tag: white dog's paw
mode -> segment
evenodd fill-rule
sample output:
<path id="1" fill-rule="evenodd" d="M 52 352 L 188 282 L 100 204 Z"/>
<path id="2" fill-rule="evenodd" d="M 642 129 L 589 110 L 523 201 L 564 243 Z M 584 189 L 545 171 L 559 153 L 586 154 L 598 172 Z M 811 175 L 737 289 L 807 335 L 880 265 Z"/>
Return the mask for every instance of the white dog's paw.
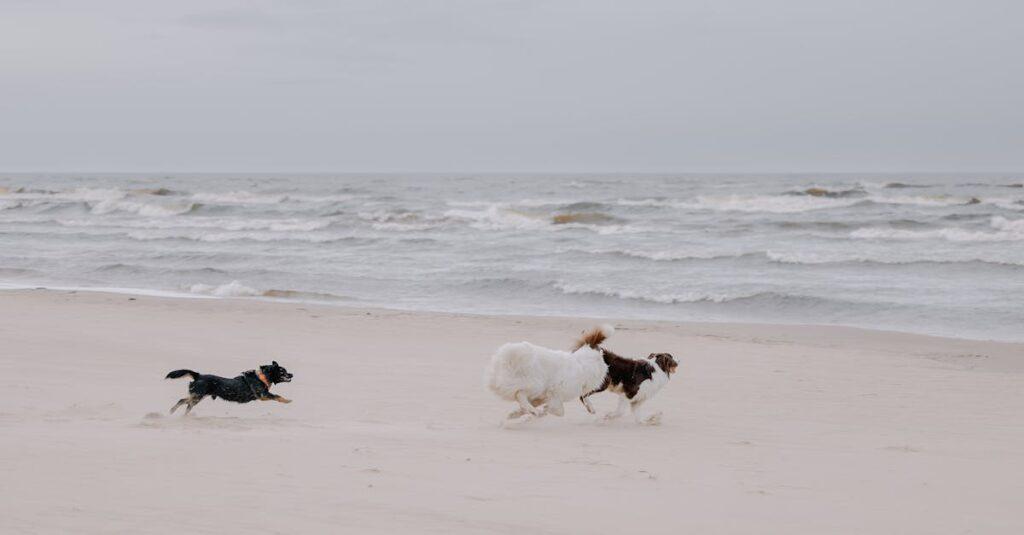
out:
<path id="1" fill-rule="evenodd" d="M 506 417 L 505 420 L 514 420 L 519 418 L 526 414 L 525 411 L 518 410 L 510 412 Z"/>
<path id="2" fill-rule="evenodd" d="M 641 425 L 660 425 L 662 421 L 662 412 L 657 412 L 650 415 L 640 421 Z"/>

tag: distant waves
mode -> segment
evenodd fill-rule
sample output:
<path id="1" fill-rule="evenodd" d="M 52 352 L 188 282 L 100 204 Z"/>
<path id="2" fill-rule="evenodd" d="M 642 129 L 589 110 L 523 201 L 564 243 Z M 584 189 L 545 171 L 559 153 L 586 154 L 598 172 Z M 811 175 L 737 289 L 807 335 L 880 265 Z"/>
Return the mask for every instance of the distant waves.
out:
<path id="1" fill-rule="evenodd" d="M 505 177 L 323 176 L 318 177 L 200 176 L 21 176 L 0 177 L 0 284 L 145 289 L 197 296 L 269 299 L 491 313 L 526 313 L 692 320 L 836 323 L 959 336 L 1021 340 L 1024 304 L 1024 182 L 1019 177 L 949 176 L 732 177 L 522 176 Z"/>

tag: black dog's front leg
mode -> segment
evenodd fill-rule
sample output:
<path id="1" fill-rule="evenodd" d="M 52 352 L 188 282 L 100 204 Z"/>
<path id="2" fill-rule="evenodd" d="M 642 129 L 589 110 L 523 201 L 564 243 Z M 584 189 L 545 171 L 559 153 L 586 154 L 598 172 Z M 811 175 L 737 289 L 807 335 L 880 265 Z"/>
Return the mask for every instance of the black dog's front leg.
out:
<path id="1" fill-rule="evenodd" d="M 276 401 L 282 403 L 290 403 L 293 401 L 284 397 L 268 392 L 259 399 L 261 400 L 271 400 Z"/>

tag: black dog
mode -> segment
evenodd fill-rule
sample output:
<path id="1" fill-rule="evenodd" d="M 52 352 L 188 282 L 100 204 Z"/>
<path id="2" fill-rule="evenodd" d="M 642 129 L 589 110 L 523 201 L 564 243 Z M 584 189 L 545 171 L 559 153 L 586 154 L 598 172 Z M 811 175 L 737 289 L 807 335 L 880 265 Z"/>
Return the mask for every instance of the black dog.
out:
<path id="1" fill-rule="evenodd" d="M 166 379 L 175 379 L 189 375 L 193 381 L 188 385 L 189 396 L 178 401 L 170 410 L 171 415 L 182 405 L 186 405 L 185 415 L 208 394 L 214 399 L 221 398 L 225 400 L 240 403 L 246 403 L 256 400 L 272 400 L 289 404 L 290 400 L 272 393 L 269 390 L 272 384 L 290 382 L 293 375 L 275 361 L 270 365 L 261 365 L 258 369 L 246 371 L 232 379 L 211 375 L 206 375 L 185 369 L 173 371 L 166 375 Z"/>

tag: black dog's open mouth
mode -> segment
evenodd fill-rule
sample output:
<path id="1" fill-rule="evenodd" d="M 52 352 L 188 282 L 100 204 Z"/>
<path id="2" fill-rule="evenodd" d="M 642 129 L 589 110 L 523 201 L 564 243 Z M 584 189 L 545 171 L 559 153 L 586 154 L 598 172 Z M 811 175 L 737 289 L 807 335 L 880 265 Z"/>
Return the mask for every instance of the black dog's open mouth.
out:
<path id="1" fill-rule="evenodd" d="M 288 375 L 281 378 L 281 382 L 291 382 L 293 376 L 292 375 Z"/>

